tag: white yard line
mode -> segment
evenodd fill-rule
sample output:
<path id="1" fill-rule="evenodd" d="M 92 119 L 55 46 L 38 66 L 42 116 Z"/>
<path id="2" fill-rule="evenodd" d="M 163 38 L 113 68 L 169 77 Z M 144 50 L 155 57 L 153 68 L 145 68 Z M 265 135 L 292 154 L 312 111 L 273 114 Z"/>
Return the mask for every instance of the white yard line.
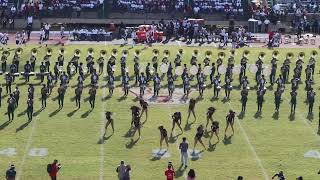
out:
<path id="1" fill-rule="evenodd" d="M 240 128 L 241 132 L 243 135 L 253 154 L 255 159 L 263 174 L 265 180 L 269 180 L 270 179 L 266 171 L 266 170 L 263 165 L 260 158 L 259 157 L 255 149 L 251 143 L 249 138 L 246 132 L 241 124 L 239 120 L 235 120 L 235 121 L 238 125 Z M 233 108 L 230 102 L 228 103 L 229 107 L 229 108 L 233 109 Z"/>
<path id="2" fill-rule="evenodd" d="M 298 109 L 297 107 L 296 110 L 296 111 L 299 117 L 306 126 L 306 128 L 307 126 L 315 137 L 316 137 L 317 141 L 320 141 L 320 135 L 319 137 L 316 130 L 315 132 L 311 124 L 307 121 L 305 117 L 302 116 L 303 112 L 302 114 Z M 290 104 L 290 102 L 289 98 L 288 98 L 285 96 L 284 95 L 286 102 L 287 100 Z"/>
<path id="3" fill-rule="evenodd" d="M 104 114 L 106 105 L 106 101 L 102 101 L 101 121 L 100 138 L 101 138 L 100 147 L 100 167 L 99 176 L 99 180 L 103 180 L 104 178 L 104 155 L 105 157 L 104 150 L 104 140 L 102 136 L 103 136 L 105 129 L 105 116 Z M 105 98 L 106 94 L 106 87 L 105 87 L 101 90 L 103 90 L 103 97 L 101 98 Z M 100 84 L 103 86 L 104 86 L 107 84 L 105 83 Z M 108 73 L 104 73 L 104 78 L 107 74 Z"/>
<path id="4" fill-rule="evenodd" d="M 23 168 L 26 158 L 28 154 L 28 152 L 32 143 L 33 135 L 36 128 L 36 124 L 37 118 L 36 118 L 31 122 L 32 124 L 32 128 L 31 128 L 27 142 L 25 146 L 25 149 L 23 157 L 19 165 L 18 164 L 18 169 L 19 169 L 17 173 L 17 180 L 19 180 L 22 174 L 23 170 Z"/>

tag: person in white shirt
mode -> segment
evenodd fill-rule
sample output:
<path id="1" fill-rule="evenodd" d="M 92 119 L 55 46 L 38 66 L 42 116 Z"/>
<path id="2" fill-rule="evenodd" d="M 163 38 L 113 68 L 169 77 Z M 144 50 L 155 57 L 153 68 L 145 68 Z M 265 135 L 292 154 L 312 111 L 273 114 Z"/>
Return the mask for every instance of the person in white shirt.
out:
<path id="1" fill-rule="evenodd" d="M 40 30 L 40 37 L 39 44 L 43 44 L 43 42 L 45 39 L 45 31 L 42 27 Z"/>
<path id="2" fill-rule="evenodd" d="M 45 35 L 44 40 L 49 40 L 50 29 L 51 25 L 48 23 L 47 22 L 44 26 Z"/>
<path id="3" fill-rule="evenodd" d="M 131 35 L 132 39 L 132 47 L 135 46 L 135 45 L 137 38 L 136 32 L 133 28 Z"/>
<path id="4" fill-rule="evenodd" d="M 27 18 L 27 25 L 30 25 L 32 28 L 33 22 L 33 16 L 29 15 Z"/>
<path id="5" fill-rule="evenodd" d="M 265 33 L 268 33 L 269 28 L 270 20 L 266 18 L 264 21 Z"/>

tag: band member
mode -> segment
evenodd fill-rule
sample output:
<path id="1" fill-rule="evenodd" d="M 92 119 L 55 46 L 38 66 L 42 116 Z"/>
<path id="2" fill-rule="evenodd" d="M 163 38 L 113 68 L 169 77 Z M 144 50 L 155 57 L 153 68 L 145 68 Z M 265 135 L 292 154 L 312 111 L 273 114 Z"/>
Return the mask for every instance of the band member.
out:
<path id="1" fill-rule="evenodd" d="M 105 129 L 105 131 L 103 137 L 105 137 L 105 134 L 106 136 L 108 126 L 111 125 L 112 131 L 112 135 L 114 132 L 114 121 L 112 117 L 112 112 L 108 111 L 105 113 L 106 120 Z"/>
<path id="2" fill-rule="evenodd" d="M 121 76 L 124 76 L 126 71 L 126 60 L 127 60 L 125 56 L 122 56 L 120 59 L 121 74 Z"/>
<path id="3" fill-rule="evenodd" d="M 64 49 L 63 52 L 61 48 L 60 51 L 59 55 L 57 59 L 57 61 L 59 65 L 59 66 L 63 66 L 64 64 L 64 58 L 65 60 L 63 53 Z M 61 51 L 62 51 L 62 52 L 61 53 Z"/>
<path id="4" fill-rule="evenodd" d="M 207 120 L 206 127 L 205 126 L 207 132 L 207 127 L 209 124 L 209 120 L 212 124 L 213 120 L 213 117 L 212 117 L 214 113 L 216 110 L 217 109 L 213 107 L 209 107 L 207 110 L 206 116 Z"/>
<path id="5" fill-rule="evenodd" d="M 87 67 L 88 71 L 87 73 L 92 73 L 92 70 L 91 72 L 93 65 L 94 61 L 93 63 L 94 57 L 90 54 L 88 54 L 88 56 L 86 58 Z"/>
<path id="6" fill-rule="evenodd" d="M 297 101 L 296 96 L 297 98 L 297 93 L 295 89 L 290 92 L 291 98 L 290 102 L 291 106 L 291 114 L 294 114 L 295 112 Z"/>
<path id="7" fill-rule="evenodd" d="M 3 73 L 6 72 L 7 65 L 8 51 L 6 53 L 2 53 L 1 60 L 1 69 Z"/>
<path id="8" fill-rule="evenodd" d="M 312 90 L 314 89 L 312 87 L 307 93 L 307 101 L 309 105 L 308 112 L 310 114 L 314 113 L 313 112 L 313 107 L 316 93 Z"/>
<path id="9" fill-rule="evenodd" d="M 215 68 L 215 63 L 212 63 L 211 66 L 210 81 L 212 85 L 215 77 L 214 74 L 215 76 L 216 66 Z"/>
<path id="10" fill-rule="evenodd" d="M 34 94 L 35 90 L 33 85 L 31 84 L 29 84 L 28 91 L 28 98 L 34 99 Z"/>
<path id="11" fill-rule="evenodd" d="M 92 109 L 94 109 L 95 105 L 96 91 L 96 87 L 92 85 L 90 89 L 89 90 L 89 102 L 91 106 Z"/>
<path id="12" fill-rule="evenodd" d="M 40 70 L 40 78 L 42 84 L 44 80 L 45 66 L 43 62 L 42 61 L 41 64 L 39 68 Z"/>
<path id="13" fill-rule="evenodd" d="M 313 80 L 311 79 L 306 79 L 305 82 L 305 90 L 308 91 L 312 88 Z"/>
<path id="14" fill-rule="evenodd" d="M 96 70 L 93 70 L 93 72 L 91 76 L 91 85 L 92 85 L 96 86 L 98 82 L 99 78 L 100 77 L 96 74 Z"/>
<path id="15" fill-rule="evenodd" d="M 220 77 L 221 76 L 217 75 L 214 80 L 213 82 L 214 88 L 214 98 L 217 98 L 219 95 L 219 93 L 221 89 L 220 83 L 221 83 Z"/>
<path id="16" fill-rule="evenodd" d="M 55 81 L 57 82 L 58 81 L 59 73 L 59 66 L 57 61 L 54 66 L 54 73 Z"/>
<path id="17" fill-rule="evenodd" d="M 64 104 L 64 96 L 66 91 L 65 86 L 64 87 L 61 83 L 60 86 L 58 89 L 58 100 L 59 108 L 62 108 Z"/>
<path id="18" fill-rule="evenodd" d="M 20 91 L 18 87 L 19 86 L 16 86 L 15 91 L 13 93 L 15 100 L 15 108 L 18 107 L 19 103 L 20 95 Z"/>
<path id="19" fill-rule="evenodd" d="M 36 56 L 32 53 L 31 58 L 30 56 L 31 68 L 31 72 L 35 72 Z"/>
<path id="20" fill-rule="evenodd" d="M 0 106 L 1 108 L 2 100 L 2 90 L 3 90 L 1 86 L 0 87 Z"/>
<path id="21" fill-rule="evenodd" d="M 197 79 L 198 81 L 198 85 L 199 93 L 202 98 L 203 94 L 205 88 L 205 84 L 204 80 L 205 82 L 204 74 L 201 72 L 198 77 Z"/>
<path id="22" fill-rule="evenodd" d="M 299 78 L 297 78 L 293 76 L 293 78 L 291 80 L 291 90 L 297 90 L 299 85 Z"/>
<path id="23" fill-rule="evenodd" d="M 181 58 L 181 54 L 179 53 L 177 53 L 176 56 L 175 61 L 174 59 L 175 67 L 181 66 L 181 60 L 182 62 Z"/>
<path id="24" fill-rule="evenodd" d="M 279 88 L 284 90 L 285 86 L 285 81 L 283 77 L 281 76 L 283 75 L 279 75 L 279 76 L 276 81 L 277 85 L 277 89 L 279 89 Z"/>
<path id="25" fill-rule="evenodd" d="M 134 65 L 134 70 L 135 80 L 135 84 L 137 84 L 139 80 L 140 69 L 139 62 L 135 62 Z"/>
<path id="26" fill-rule="evenodd" d="M 214 133 L 217 138 L 218 142 L 219 142 L 219 134 L 218 136 L 219 132 L 219 122 L 217 121 L 212 121 L 211 130 L 211 135 L 209 141 L 210 143 L 213 136 Z"/>
<path id="27" fill-rule="evenodd" d="M 232 131 L 232 136 L 234 133 L 234 128 L 233 128 L 235 116 L 235 112 L 233 110 L 229 110 L 229 112 L 226 117 L 226 125 L 227 123 L 225 130 L 225 135 L 227 131 L 229 126 L 231 127 Z"/>
<path id="28" fill-rule="evenodd" d="M 271 86 L 273 86 L 273 83 L 274 85 L 276 79 L 275 79 L 277 68 L 277 61 L 278 61 L 274 56 L 271 61 L 271 72 L 269 78 Z"/>
<path id="29" fill-rule="evenodd" d="M 104 57 L 106 53 L 106 51 L 102 50 L 100 54 L 100 56 L 97 60 L 98 65 L 99 69 L 98 71 L 100 75 L 101 73 L 102 75 L 104 68 L 104 61 L 105 61 Z"/>
<path id="30" fill-rule="evenodd" d="M 288 81 L 288 76 L 290 67 L 287 65 L 284 64 L 282 65 L 280 71 L 281 69 L 281 74 L 285 83 Z"/>
<path id="31" fill-rule="evenodd" d="M 188 98 L 190 91 L 190 81 L 189 76 L 190 75 L 186 74 L 183 80 L 183 85 L 184 93 L 184 97 L 185 95 L 187 99 Z"/>
<path id="32" fill-rule="evenodd" d="M 50 70 L 50 59 L 51 55 L 46 54 L 43 59 L 44 63 L 45 61 L 46 71 L 49 72 Z"/>
<path id="33" fill-rule="evenodd" d="M 46 106 L 46 102 L 48 95 L 48 89 L 45 84 L 43 84 L 41 90 L 41 98 L 42 108 L 45 108 Z"/>
<path id="34" fill-rule="evenodd" d="M 249 92 L 247 88 L 243 88 L 241 92 L 241 98 L 242 108 L 241 112 L 245 112 L 246 111 L 246 107 L 248 96 L 248 92 Z"/>
<path id="35" fill-rule="evenodd" d="M 225 84 L 225 99 L 229 100 L 230 98 L 230 94 L 232 90 L 232 88 L 233 88 L 231 84 L 232 80 L 228 77 L 226 75 Z"/>
<path id="36" fill-rule="evenodd" d="M 69 81 L 69 77 L 67 76 L 66 72 L 63 72 L 61 76 L 60 77 L 60 81 L 63 86 L 66 86 L 67 85 Z"/>
<path id="37" fill-rule="evenodd" d="M 167 146 L 167 149 L 169 149 L 168 138 L 167 130 L 161 125 L 161 126 L 158 127 L 158 128 L 160 132 L 160 151 L 162 148 L 162 144 L 164 140 Z"/>
<path id="38" fill-rule="evenodd" d="M 28 60 L 24 66 L 24 74 L 26 82 L 29 82 L 29 79 L 30 75 L 29 75 L 31 71 L 31 66 L 29 62 Z"/>
<path id="39" fill-rule="evenodd" d="M 148 63 L 146 67 L 146 71 L 145 69 L 146 75 L 146 83 L 148 83 L 151 79 L 151 74 L 150 63 Z"/>
<path id="40" fill-rule="evenodd" d="M 113 70 L 112 68 L 115 64 L 115 62 L 114 61 L 110 61 L 110 58 L 107 63 L 107 72 L 109 76 L 110 74 Z"/>
<path id="41" fill-rule="evenodd" d="M 54 81 L 53 83 L 54 78 L 52 72 L 49 72 L 48 76 L 47 77 L 47 82 L 48 94 L 50 95 L 52 92 L 52 90 L 54 86 Z"/>
<path id="42" fill-rule="evenodd" d="M 168 75 L 170 76 L 167 76 L 168 86 L 169 97 L 171 98 L 173 94 L 175 88 L 174 81 L 174 77 L 172 75 Z"/>
<path id="43" fill-rule="evenodd" d="M 205 146 L 203 142 L 202 143 L 202 138 L 204 134 L 204 129 L 203 125 L 200 125 L 197 129 L 197 130 L 194 140 L 194 144 L 193 153 L 195 150 L 195 148 L 198 142 L 202 145 L 205 150 Z"/>
<path id="44" fill-rule="evenodd" d="M 307 65 L 307 68 L 305 69 L 306 79 L 313 79 L 313 71 L 310 65 Z"/>
<path id="45" fill-rule="evenodd" d="M 275 101 L 275 108 L 276 112 L 279 112 L 280 105 L 281 101 L 281 97 L 282 93 L 281 89 L 277 89 L 274 93 L 275 99 L 274 103 Z"/>
<path id="46" fill-rule="evenodd" d="M 259 78 L 262 74 L 262 68 L 263 62 L 261 58 L 263 58 L 259 56 L 259 57 L 255 64 L 256 64 L 258 70 L 257 71 L 255 75 L 255 79 L 257 83 L 259 79 Z"/>
<path id="47" fill-rule="evenodd" d="M 20 58 L 17 52 L 13 55 L 15 56 L 13 58 L 12 65 L 13 63 L 16 67 L 17 72 L 19 72 L 19 66 Z"/>
<path id="48" fill-rule="evenodd" d="M 140 99 L 139 102 L 142 109 L 140 117 L 140 119 L 145 111 L 146 115 L 146 122 L 148 118 L 148 106 L 149 106 L 147 102 L 142 99 Z"/>
<path id="49" fill-rule="evenodd" d="M 33 111 L 33 99 L 29 98 L 27 101 L 27 116 L 29 121 L 32 121 Z"/>
<path id="50" fill-rule="evenodd" d="M 159 94 L 159 92 L 161 84 L 160 85 L 161 81 L 161 80 L 158 74 L 159 73 L 156 73 L 153 79 L 154 85 L 154 97 L 157 97 Z"/>
<path id="51" fill-rule="evenodd" d="M 83 65 L 82 61 L 79 65 L 79 75 L 83 78 L 81 79 L 85 79 Z"/>
<path id="52" fill-rule="evenodd" d="M 5 77 L 6 81 L 6 91 L 7 95 L 9 92 L 11 95 L 11 87 L 13 80 L 12 74 L 10 73 L 8 73 L 8 75 L 7 73 Z"/>
<path id="53" fill-rule="evenodd" d="M 72 77 L 71 68 L 71 64 L 72 66 L 71 62 L 68 62 L 67 65 L 67 73 L 68 77 L 72 78 L 70 77 Z"/>
<path id="54" fill-rule="evenodd" d="M 171 138 L 173 136 L 173 132 L 175 128 L 175 125 L 177 125 L 181 131 L 182 134 L 183 132 L 183 128 L 182 130 L 181 123 L 182 117 L 181 112 L 175 112 L 172 116 L 172 121 L 173 119 L 172 124 L 171 136 L 170 134 Z"/>
<path id="55" fill-rule="evenodd" d="M 83 90 L 82 86 L 78 85 L 75 90 L 75 97 L 76 105 L 78 108 L 79 110 L 81 106 L 81 100 L 82 90 Z"/>
<path id="56" fill-rule="evenodd" d="M 127 96 L 129 92 L 129 86 L 130 88 L 129 83 L 130 79 L 129 76 L 128 71 L 125 76 L 123 77 L 123 81 L 122 85 L 123 83 L 124 97 L 128 97 Z"/>
<path id="57" fill-rule="evenodd" d="M 135 129 L 133 136 L 137 130 L 138 132 L 139 137 L 138 139 L 142 138 L 141 137 L 141 125 L 139 111 L 140 108 L 136 107 L 137 108 L 130 108 L 136 112 L 132 113 L 133 117 L 132 118 L 132 124 L 134 125 L 134 129 Z"/>
<path id="58" fill-rule="evenodd" d="M 192 98 L 191 100 L 190 98 L 188 110 L 188 115 L 187 120 L 188 122 L 191 113 L 192 113 L 195 120 L 196 120 L 195 110 L 196 100 L 195 100 Z"/>
<path id="59" fill-rule="evenodd" d="M 247 52 L 244 52 L 243 56 L 242 56 L 240 64 L 242 68 L 242 76 L 246 76 L 246 71 L 248 59 L 247 56 L 249 54 L 248 50 Z"/>
<path id="60" fill-rule="evenodd" d="M 9 68 L 10 68 L 10 72 L 12 76 L 12 82 L 16 81 L 15 80 L 15 73 L 17 73 L 17 68 L 15 64 L 11 64 Z"/>
<path id="61" fill-rule="evenodd" d="M 262 75 L 258 77 L 258 89 L 267 89 L 265 87 L 266 81 L 265 77 L 266 76 Z"/>
<path id="62" fill-rule="evenodd" d="M 15 102 L 14 96 L 11 92 L 10 95 L 7 101 L 8 105 L 7 109 L 7 113 L 8 115 L 9 121 L 12 121 L 14 118 Z"/>
<path id="63" fill-rule="evenodd" d="M 113 71 L 108 77 L 108 84 L 109 92 L 109 96 L 112 96 L 113 95 L 113 91 L 115 87 L 114 83 L 115 81 L 115 77 L 114 79 Z"/>
<path id="64" fill-rule="evenodd" d="M 266 90 L 262 88 L 263 89 L 258 89 L 257 92 L 257 102 L 258 108 L 257 112 L 261 112 L 262 111 L 262 107 L 264 99 L 264 95 L 266 91 Z"/>
<path id="65" fill-rule="evenodd" d="M 142 71 L 140 78 L 139 76 L 139 81 L 140 93 L 140 97 L 143 97 L 145 89 L 146 89 L 147 78 L 145 77 L 143 72 Z"/>
<path id="66" fill-rule="evenodd" d="M 240 86 L 242 86 L 243 90 L 245 88 L 246 89 L 250 89 L 249 84 L 249 82 L 247 76 L 244 76 L 241 81 Z"/>
<path id="67" fill-rule="evenodd" d="M 131 106 L 131 109 L 130 107 L 132 117 L 131 126 L 132 126 L 134 122 L 134 118 L 135 116 L 139 116 L 140 119 L 140 108 L 136 106 Z"/>

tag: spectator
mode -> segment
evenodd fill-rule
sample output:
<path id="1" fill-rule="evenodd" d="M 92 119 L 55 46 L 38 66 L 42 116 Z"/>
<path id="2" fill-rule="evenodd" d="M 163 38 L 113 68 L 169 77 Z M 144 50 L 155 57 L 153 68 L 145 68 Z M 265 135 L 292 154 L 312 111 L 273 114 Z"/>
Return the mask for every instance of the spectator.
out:
<path id="1" fill-rule="evenodd" d="M 268 33 L 269 29 L 270 20 L 266 18 L 264 21 L 265 33 Z"/>
<path id="2" fill-rule="evenodd" d="M 124 175 L 123 180 L 130 180 L 130 176 L 131 166 L 129 165 L 127 165 L 126 168 Z"/>
<path id="3" fill-rule="evenodd" d="M 30 25 L 32 28 L 33 22 L 33 16 L 29 15 L 27 18 L 27 25 Z"/>
<path id="4" fill-rule="evenodd" d="M 186 169 L 188 165 L 188 143 L 186 141 L 186 137 L 183 137 L 183 139 L 179 146 L 179 148 L 181 152 L 181 160 L 182 166 L 183 164 Z"/>
<path id="5" fill-rule="evenodd" d="M 169 162 L 167 170 L 165 171 L 165 175 L 167 179 L 168 180 L 174 180 L 174 178 L 175 172 L 171 162 Z"/>
<path id="6" fill-rule="evenodd" d="M 15 180 L 16 175 L 15 166 L 12 164 L 8 170 L 6 172 L 6 180 Z"/>
<path id="7" fill-rule="evenodd" d="M 195 180 L 196 177 L 194 169 L 190 169 L 188 173 L 188 175 L 187 180 Z"/>
<path id="8" fill-rule="evenodd" d="M 57 174 L 60 169 L 61 169 L 61 165 L 59 163 L 58 165 L 58 160 L 54 160 L 52 164 L 48 164 L 47 168 L 47 172 L 48 172 L 51 179 L 52 180 L 57 180 Z"/>
<path id="9" fill-rule="evenodd" d="M 123 160 L 119 163 L 121 164 L 117 167 L 116 171 L 118 174 L 118 178 L 119 180 L 123 180 L 125 173 L 127 168 Z"/>
<path id="10" fill-rule="evenodd" d="M 48 23 L 47 22 L 44 26 L 45 33 L 45 37 L 44 40 L 49 40 L 50 29 L 51 25 Z"/>

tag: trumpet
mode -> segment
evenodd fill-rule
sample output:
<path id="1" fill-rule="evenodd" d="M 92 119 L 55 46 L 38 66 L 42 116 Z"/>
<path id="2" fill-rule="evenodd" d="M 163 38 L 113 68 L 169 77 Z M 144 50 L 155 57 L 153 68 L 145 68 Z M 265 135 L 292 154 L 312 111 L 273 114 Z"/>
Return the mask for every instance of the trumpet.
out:
<path id="1" fill-rule="evenodd" d="M 51 48 L 47 48 L 47 53 L 45 53 L 49 56 L 53 55 L 52 54 L 52 49 Z"/>
<path id="2" fill-rule="evenodd" d="M 32 56 L 36 56 L 38 51 L 36 48 L 33 48 L 31 51 Z"/>
<path id="3" fill-rule="evenodd" d="M 304 59 L 305 55 L 305 53 L 304 52 L 300 52 L 299 55 L 299 59 Z"/>
<path id="4" fill-rule="evenodd" d="M 212 51 L 209 50 L 205 52 L 206 58 L 210 58 L 212 55 Z"/>
<path id="5" fill-rule="evenodd" d="M 81 50 L 77 49 L 74 51 L 74 56 L 76 57 L 80 57 L 81 53 Z"/>
<path id="6" fill-rule="evenodd" d="M 222 59 L 225 57 L 225 53 L 223 52 L 219 52 L 218 55 L 219 58 Z"/>
<path id="7" fill-rule="evenodd" d="M 164 52 L 164 57 L 167 58 L 170 56 L 170 51 L 168 50 L 164 50 L 163 54 Z"/>
<path id="8" fill-rule="evenodd" d="M 313 50 L 311 53 L 311 57 L 313 58 L 317 58 L 316 57 L 318 54 L 316 50 Z"/>
<path id="9" fill-rule="evenodd" d="M 259 59 L 263 60 L 266 54 L 265 52 L 260 52 L 259 55 Z"/>
<path id="10" fill-rule="evenodd" d="M 272 56 L 273 58 L 277 58 L 279 54 L 279 51 L 275 50 L 277 51 L 273 51 Z"/>
<path id="11" fill-rule="evenodd" d="M 198 50 L 194 50 L 192 56 L 197 57 L 198 55 Z"/>
<path id="12" fill-rule="evenodd" d="M 94 49 L 93 48 L 89 48 L 87 52 L 88 56 L 93 56 L 94 54 Z"/>
<path id="13" fill-rule="evenodd" d="M 64 48 L 60 48 L 59 50 L 59 54 L 62 55 L 64 55 L 65 51 L 65 49 Z"/>
<path id="14" fill-rule="evenodd" d="M 112 56 L 117 56 L 118 49 L 117 51 L 117 49 L 113 49 L 112 52 Z"/>
<path id="15" fill-rule="evenodd" d="M 294 56 L 292 52 L 288 52 L 290 53 L 287 53 L 286 58 L 289 59 L 293 58 Z"/>
<path id="16" fill-rule="evenodd" d="M 129 53 L 128 50 L 124 50 L 123 49 L 122 54 L 123 57 L 127 57 Z"/>
<path id="17" fill-rule="evenodd" d="M 20 55 L 22 54 L 23 50 L 23 49 L 19 47 L 19 48 L 16 49 L 15 54 Z"/>
<path id="18" fill-rule="evenodd" d="M 250 51 L 249 50 L 245 50 L 243 53 L 243 57 L 247 58 L 250 53 Z"/>
<path id="19" fill-rule="evenodd" d="M 137 49 L 136 51 L 135 49 L 135 56 L 138 57 L 140 56 L 141 52 L 141 51 Z"/>
<path id="20" fill-rule="evenodd" d="M 159 54 L 159 50 L 157 49 L 153 49 L 153 54 L 156 58 Z"/>

